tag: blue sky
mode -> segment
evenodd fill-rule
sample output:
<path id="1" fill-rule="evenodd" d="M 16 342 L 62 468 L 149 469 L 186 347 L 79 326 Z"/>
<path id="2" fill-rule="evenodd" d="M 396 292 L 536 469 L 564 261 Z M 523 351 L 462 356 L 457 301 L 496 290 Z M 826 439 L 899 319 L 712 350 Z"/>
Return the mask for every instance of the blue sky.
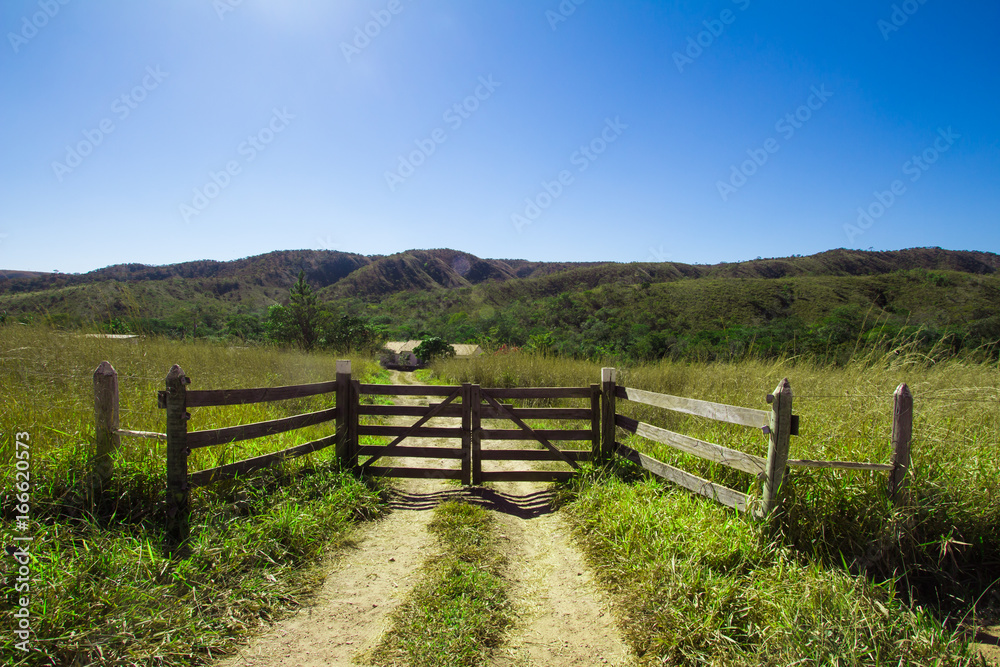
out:
<path id="1" fill-rule="evenodd" d="M 1000 4 L 969 1 L 786 3 L 740 0 L 673 2 L 386 0 L 105 0 L 5 0 L 0 9 L 0 87 L 0 269 L 81 272 L 120 262 L 161 264 L 200 259 L 231 259 L 282 249 L 312 248 L 386 255 L 410 248 L 452 247 L 485 257 L 567 260 L 715 262 L 812 253 L 839 247 L 887 249 L 927 246 L 1000 252 Z"/>

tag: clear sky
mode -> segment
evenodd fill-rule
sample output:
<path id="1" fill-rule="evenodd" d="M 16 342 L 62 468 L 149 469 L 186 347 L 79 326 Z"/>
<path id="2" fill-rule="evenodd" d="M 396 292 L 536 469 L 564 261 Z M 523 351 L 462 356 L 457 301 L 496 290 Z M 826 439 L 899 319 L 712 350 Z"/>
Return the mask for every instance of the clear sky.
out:
<path id="1" fill-rule="evenodd" d="M 812 253 L 839 247 L 890 249 L 921 246 L 1000 251 L 1000 4 L 978 0 L 846 0 L 841 2 L 514 0 L 2 0 L 0 53 L 0 269 L 81 272 L 121 262 L 161 264 L 200 259 L 233 259 L 275 250 L 313 248 L 383 255 L 411 248 L 451 247 L 484 257 L 568 260 L 715 262 Z"/>

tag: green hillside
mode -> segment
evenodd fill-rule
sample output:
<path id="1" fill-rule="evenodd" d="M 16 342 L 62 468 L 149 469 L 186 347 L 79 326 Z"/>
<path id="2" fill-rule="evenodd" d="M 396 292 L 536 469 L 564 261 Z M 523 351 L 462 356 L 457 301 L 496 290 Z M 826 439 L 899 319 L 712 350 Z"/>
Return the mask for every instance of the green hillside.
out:
<path id="1" fill-rule="evenodd" d="M 8 319 L 42 319 L 63 327 L 86 327 L 184 336 L 266 338 L 268 306 L 287 303 L 289 289 L 300 269 L 334 315 L 348 315 L 373 322 L 389 338 L 415 338 L 434 334 L 455 342 L 531 347 L 577 357 L 616 356 L 635 360 L 668 357 L 710 359 L 738 357 L 750 351 L 765 355 L 806 353 L 837 358 L 850 353 L 859 342 L 865 347 L 908 339 L 929 351 L 948 352 L 986 348 L 1000 340 L 1000 256 L 988 253 L 922 248 L 889 252 L 834 250 L 815 255 L 712 265 L 668 263 L 553 263 L 485 259 L 450 249 L 414 250 L 387 256 L 368 256 L 328 251 L 281 251 L 230 262 L 201 261 L 167 266 L 119 265 L 80 275 L 22 274 L 0 279 L 0 307 Z"/>

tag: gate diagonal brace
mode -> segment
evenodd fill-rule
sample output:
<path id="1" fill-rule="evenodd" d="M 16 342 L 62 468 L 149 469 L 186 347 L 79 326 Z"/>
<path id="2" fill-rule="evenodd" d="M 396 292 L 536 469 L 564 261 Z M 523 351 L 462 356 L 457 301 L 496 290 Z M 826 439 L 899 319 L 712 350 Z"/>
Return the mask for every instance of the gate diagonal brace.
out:
<path id="1" fill-rule="evenodd" d="M 578 464 L 543 437 L 535 433 L 535 431 L 522 420 L 515 415 L 511 408 L 499 402 L 487 393 L 487 391 L 483 391 L 482 396 L 493 407 L 497 410 L 498 414 L 504 414 L 520 428 L 528 433 L 561 459 L 574 469 L 579 469 Z"/>
<path id="2" fill-rule="evenodd" d="M 364 472 L 376 461 L 386 455 L 391 454 L 391 450 L 398 446 L 401 442 L 411 435 L 413 432 L 440 412 L 456 398 L 461 394 L 461 388 L 459 388 L 415 423 L 405 432 L 388 445 L 382 453 L 374 455 L 365 462 L 361 467 L 361 471 Z"/>

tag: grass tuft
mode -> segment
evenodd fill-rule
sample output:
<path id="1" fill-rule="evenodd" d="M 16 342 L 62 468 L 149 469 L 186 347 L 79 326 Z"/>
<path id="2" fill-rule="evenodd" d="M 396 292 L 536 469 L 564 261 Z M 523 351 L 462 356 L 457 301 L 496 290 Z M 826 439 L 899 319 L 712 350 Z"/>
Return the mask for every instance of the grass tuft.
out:
<path id="1" fill-rule="evenodd" d="M 891 586 L 879 586 L 847 572 L 800 559 L 791 549 L 761 539 L 759 527 L 736 513 L 650 479 L 630 485 L 606 479 L 601 484 L 585 484 L 568 509 L 599 579 L 620 602 L 621 624 L 629 643 L 644 664 L 753 665 L 814 664 L 860 665 L 974 665 L 966 645 L 922 610 L 911 610 L 894 597 Z"/>

